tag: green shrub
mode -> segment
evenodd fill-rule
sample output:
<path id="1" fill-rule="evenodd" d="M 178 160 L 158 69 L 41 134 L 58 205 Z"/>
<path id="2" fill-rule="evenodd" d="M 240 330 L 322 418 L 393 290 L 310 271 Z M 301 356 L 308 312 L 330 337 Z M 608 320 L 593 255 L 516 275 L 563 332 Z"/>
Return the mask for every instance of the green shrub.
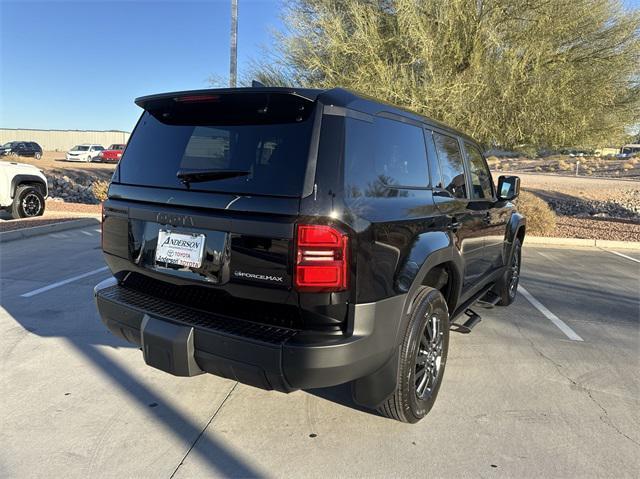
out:
<path id="1" fill-rule="evenodd" d="M 102 202 L 107 199 L 107 195 L 109 184 L 109 182 L 105 181 L 98 180 L 93 182 L 91 186 L 93 194 L 98 201 Z"/>
<path id="2" fill-rule="evenodd" d="M 554 233 L 556 224 L 556 216 L 547 203 L 538 197 L 531 193 L 526 191 L 521 191 L 519 196 L 516 201 L 517 209 L 527 218 L 527 234 L 537 236 L 549 236 Z"/>

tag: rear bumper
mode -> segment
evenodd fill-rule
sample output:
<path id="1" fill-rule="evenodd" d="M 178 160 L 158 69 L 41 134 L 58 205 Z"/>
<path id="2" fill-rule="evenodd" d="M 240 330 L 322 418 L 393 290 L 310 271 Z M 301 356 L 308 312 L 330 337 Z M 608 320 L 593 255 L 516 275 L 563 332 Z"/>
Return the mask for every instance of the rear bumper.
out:
<path id="1" fill-rule="evenodd" d="M 374 303 L 352 305 L 353 332 L 348 335 L 311 334 L 307 332 L 255 323 L 224 317 L 181 306 L 119 286 L 113 278 L 98 284 L 94 290 L 97 307 L 103 322 L 116 335 L 132 343 L 143 347 L 143 355 L 147 363 L 176 375 L 188 376 L 206 372 L 262 388 L 289 392 L 296 389 L 306 389 L 333 386 L 366 376 L 381 367 L 394 351 L 396 332 L 405 297 L 401 295 Z"/>

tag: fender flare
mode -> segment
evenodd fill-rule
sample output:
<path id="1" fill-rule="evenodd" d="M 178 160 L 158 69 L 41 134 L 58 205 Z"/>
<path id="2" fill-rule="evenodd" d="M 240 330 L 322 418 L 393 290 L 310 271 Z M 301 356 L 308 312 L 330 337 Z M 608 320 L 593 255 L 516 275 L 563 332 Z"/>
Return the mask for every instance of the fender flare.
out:
<path id="1" fill-rule="evenodd" d="M 526 232 L 526 218 L 520 213 L 516 211 L 512 214 L 507 227 L 504 248 L 503 256 L 506 264 L 511 260 L 511 256 L 513 249 L 513 244 L 516 237 L 521 229 L 524 228 Z"/>
<path id="2" fill-rule="evenodd" d="M 17 174 L 11 179 L 11 183 L 10 196 L 12 199 L 15 197 L 15 193 L 18 186 L 23 183 L 36 183 L 41 186 L 42 193 L 45 198 L 48 194 L 48 190 L 47 183 L 40 177 L 35 175 L 23 174 Z"/>
<path id="3" fill-rule="evenodd" d="M 454 302 L 459 296 L 461 291 L 463 266 L 462 258 L 450 234 L 441 232 L 429 232 L 424 234 L 414 247 L 399 275 L 404 280 L 409 278 L 402 276 L 402 271 L 409 265 L 417 260 L 422 260 L 421 266 L 413 274 L 405 299 L 400 320 L 397 325 L 394 351 L 386 362 L 376 371 L 370 375 L 356 380 L 352 383 L 352 393 L 354 401 L 359 405 L 374 409 L 380 406 L 393 392 L 397 385 L 398 375 L 400 336 L 404 330 L 409 319 L 417 293 L 425 277 L 430 270 L 443 263 L 452 263 L 457 277 L 454 283 Z M 417 245 L 422 244 L 422 248 Z"/>

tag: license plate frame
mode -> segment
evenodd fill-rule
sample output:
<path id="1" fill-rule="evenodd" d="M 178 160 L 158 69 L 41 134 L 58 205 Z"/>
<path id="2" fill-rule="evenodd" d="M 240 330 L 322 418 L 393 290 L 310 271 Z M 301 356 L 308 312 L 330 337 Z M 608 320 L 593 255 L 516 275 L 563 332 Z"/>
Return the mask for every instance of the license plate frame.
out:
<path id="1" fill-rule="evenodd" d="M 206 235 L 202 233 L 193 233 L 160 228 L 158 231 L 158 240 L 154 256 L 155 262 L 157 267 L 189 271 L 189 270 L 201 268 L 203 263 L 206 243 Z"/>

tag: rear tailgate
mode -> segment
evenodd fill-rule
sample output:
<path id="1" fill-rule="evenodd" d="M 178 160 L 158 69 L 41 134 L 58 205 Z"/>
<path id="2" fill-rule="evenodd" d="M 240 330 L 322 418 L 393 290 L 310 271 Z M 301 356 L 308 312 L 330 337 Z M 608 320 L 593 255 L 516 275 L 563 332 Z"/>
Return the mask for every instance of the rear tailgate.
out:
<path id="1" fill-rule="evenodd" d="M 146 110 L 133 133 L 109 190 L 109 198 L 104 205 L 103 248 L 107 262 L 116 276 L 123 284 L 175 302 L 185 302 L 190 306 L 259 321 L 295 326 L 299 319 L 298 296 L 292 287 L 294 229 L 307 176 L 313 128 L 313 102 L 293 95 L 243 94 L 232 96 L 218 95 L 159 98 L 144 103 Z M 242 171 L 241 175 L 224 176 L 218 179 L 200 178 L 185 183 L 177 177 L 177 171 Z"/>
<path id="2" fill-rule="evenodd" d="M 195 194 L 210 205 L 207 211 L 197 207 L 198 201 L 194 201 L 188 207 L 155 203 L 164 194 L 168 201 L 176 202 L 175 195 L 167 191 L 157 192 L 153 201 L 129 201 L 132 196 L 145 197 L 147 192 L 139 188 L 114 185 L 111 189 L 110 199 L 104 203 L 103 252 L 128 260 L 137 267 L 171 277 L 173 283 L 225 286 L 230 283 L 252 284 L 287 290 L 291 287 L 291 242 L 298 203 L 295 199 L 275 199 L 224 197 L 227 195 Z M 183 261 L 179 256 L 182 251 L 193 255 L 188 259 L 198 262 Z M 260 214 L 259 210 L 270 206 L 270 215 Z M 180 243 L 183 238 L 193 238 L 192 242 Z M 276 208 L 280 209 L 281 215 L 272 214 Z M 159 244 L 159 237 L 164 240 Z"/>

